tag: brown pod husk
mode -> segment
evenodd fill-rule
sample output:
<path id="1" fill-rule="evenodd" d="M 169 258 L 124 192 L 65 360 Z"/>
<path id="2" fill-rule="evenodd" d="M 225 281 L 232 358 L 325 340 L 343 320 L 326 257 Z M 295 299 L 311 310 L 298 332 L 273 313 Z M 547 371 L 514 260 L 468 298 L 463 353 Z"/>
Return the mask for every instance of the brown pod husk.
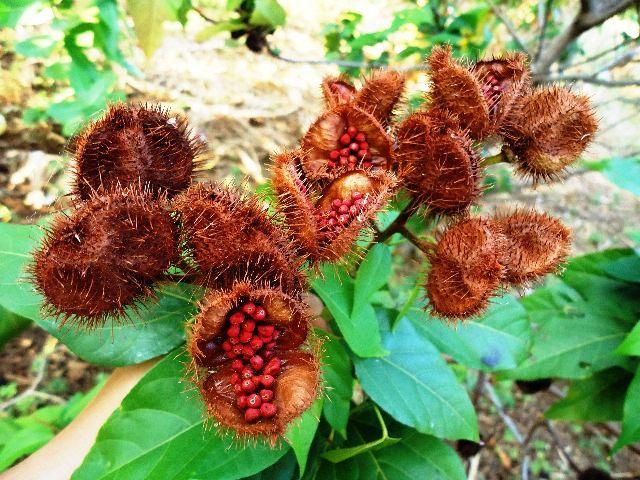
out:
<path id="1" fill-rule="evenodd" d="M 81 199 L 88 199 L 93 191 L 102 187 L 108 190 L 119 185 L 141 184 L 149 188 L 155 193 L 162 193 L 172 196 L 184 190 L 191 184 L 198 158 L 204 149 L 204 143 L 196 136 L 192 135 L 184 117 L 171 114 L 168 110 L 158 106 L 131 106 L 120 103 L 110 106 L 103 116 L 90 124 L 70 142 L 70 151 L 75 160 L 74 195 Z"/>
<path id="2" fill-rule="evenodd" d="M 505 238 L 496 230 L 494 222 L 479 218 L 468 218 L 458 222 L 442 233 L 429 259 L 431 264 L 427 282 L 427 293 L 433 313 L 437 316 L 454 319 L 462 319 L 479 314 L 485 309 L 491 296 L 496 293 L 505 273 L 505 267 L 498 260 L 505 247 Z"/>
<path id="3" fill-rule="evenodd" d="M 398 128 L 396 157 L 402 173 L 402 183 L 431 211 L 443 214 L 454 214 L 466 211 L 477 200 L 480 190 L 479 157 L 466 133 L 455 126 L 455 122 L 442 112 L 431 111 L 426 113 L 415 113 L 408 117 Z"/>
<path id="4" fill-rule="evenodd" d="M 364 82 L 362 87 L 357 93 L 355 97 L 355 105 L 375 117 L 381 125 L 385 128 L 389 126 L 391 117 L 394 113 L 394 109 L 402 97 L 404 91 L 405 81 L 405 77 L 402 73 L 392 70 L 387 69 L 383 70 L 375 70 Z"/>
<path id="5" fill-rule="evenodd" d="M 33 254 L 34 260 L 29 269 L 36 287 L 45 298 L 44 308 L 47 313 L 60 318 L 65 322 L 71 320 L 80 327 L 91 328 L 99 326 L 109 319 L 118 319 L 124 315 L 125 307 L 152 295 L 150 287 L 155 280 L 160 279 L 176 257 L 177 249 L 177 231 L 164 199 L 155 199 L 151 193 L 132 186 L 128 188 L 118 188 L 110 192 L 98 191 L 85 202 L 76 204 L 70 214 L 56 217 L 38 249 Z"/>
<path id="6" fill-rule="evenodd" d="M 506 244 L 499 257 L 499 262 L 505 266 L 505 281 L 515 285 L 522 285 L 539 278 L 547 274 L 557 272 L 559 267 L 565 262 L 570 252 L 571 238 L 571 231 L 557 219 L 546 214 L 532 211 L 515 211 L 517 212 L 498 217 L 493 228 L 506 238 Z"/>
<path id="7" fill-rule="evenodd" d="M 300 165 L 299 153 L 290 152 L 279 155 L 274 161 L 273 185 L 278 197 L 278 208 L 281 212 L 297 246 L 299 254 L 304 256 L 313 264 L 320 262 L 335 262 L 343 259 L 353 252 L 354 244 L 357 239 L 368 226 L 368 222 L 384 205 L 393 193 L 397 182 L 393 175 L 383 170 L 374 172 L 359 170 L 345 172 L 326 186 L 320 193 L 317 186 L 306 181 Z M 366 205 L 339 228 L 330 228 L 326 221 L 329 217 L 332 202 L 337 199 L 347 199 L 356 192 L 366 197 Z"/>
<path id="8" fill-rule="evenodd" d="M 551 87 L 536 90 L 524 98 L 508 129 L 510 134 L 504 138 L 515 157 L 515 164 L 519 173 L 531 176 L 535 180 L 553 180 L 559 178 L 566 167 L 575 161 L 584 151 L 593 138 L 598 126 L 593 110 L 587 97 L 573 93 L 565 88 Z"/>
<path id="9" fill-rule="evenodd" d="M 301 148 L 304 154 L 301 158 L 301 163 L 305 176 L 311 180 L 326 179 L 332 179 L 339 175 L 342 169 L 329 166 L 330 155 L 332 151 L 343 148 L 340 142 L 341 136 L 345 134 L 349 127 L 354 127 L 366 136 L 366 141 L 369 147 L 369 160 L 373 169 L 392 169 L 394 164 L 392 145 L 393 141 L 376 118 L 369 113 L 351 104 L 341 104 L 331 109 L 322 114 L 311 126 L 301 141 Z M 360 168 L 363 162 L 359 161 L 356 167 Z"/>
<path id="10" fill-rule="evenodd" d="M 453 59 L 450 46 L 434 47 L 428 59 L 431 70 L 431 89 L 429 95 L 432 105 L 438 109 L 451 112 L 458 120 L 462 128 L 469 131 L 470 136 L 475 140 L 481 140 L 495 133 L 501 133 L 502 124 L 518 103 L 519 98 L 526 93 L 530 84 L 530 77 L 526 63 L 526 57 L 520 53 L 510 53 L 503 58 L 481 61 L 468 67 Z M 492 88 L 499 88 L 497 94 Z"/>
<path id="11" fill-rule="evenodd" d="M 247 197 L 228 187 L 216 184 L 201 183 L 194 185 L 186 192 L 176 198 L 173 204 L 174 211 L 178 212 L 183 234 L 183 241 L 189 256 L 193 260 L 200 283 L 213 288 L 226 288 L 237 280 L 265 282 L 293 294 L 299 294 L 307 282 L 300 271 L 301 261 L 294 254 L 286 232 L 274 224 L 263 204 L 256 196 Z"/>
<path id="12" fill-rule="evenodd" d="M 356 93 L 356 89 L 345 74 L 338 76 L 329 76 L 324 78 L 321 85 L 321 89 L 325 106 L 330 109 L 338 105 L 346 104 L 353 101 Z"/>

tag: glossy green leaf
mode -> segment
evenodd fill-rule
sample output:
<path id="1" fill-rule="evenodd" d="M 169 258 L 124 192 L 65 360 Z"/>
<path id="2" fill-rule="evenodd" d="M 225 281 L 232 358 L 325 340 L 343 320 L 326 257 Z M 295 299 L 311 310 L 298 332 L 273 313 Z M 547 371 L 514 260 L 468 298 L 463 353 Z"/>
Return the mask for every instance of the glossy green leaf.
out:
<path id="1" fill-rule="evenodd" d="M 41 237 L 40 227 L 0 223 L 0 305 L 6 309 L 26 318 L 33 320 L 50 333 L 58 338 L 80 357 L 92 363 L 111 366 L 117 366 L 138 363 L 166 353 L 184 341 L 184 322 L 192 316 L 196 310 L 194 303 L 199 294 L 199 290 L 187 284 L 164 286 L 158 290 L 159 300 L 150 301 L 136 312 L 130 312 L 129 321 L 113 325 L 109 323 L 102 327 L 80 334 L 71 326 L 60 327 L 59 322 L 41 316 L 41 307 L 42 299 L 28 281 L 24 268 L 30 259 L 30 253 L 37 245 Z"/>
<path id="2" fill-rule="evenodd" d="M 359 311 L 369 303 L 371 296 L 386 284 L 391 272 L 391 265 L 392 261 L 390 249 L 387 245 L 379 243 L 371 248 L 363 260 L 358 269 L 355 279 L 353 309 L 354 314 Z"/>
<path id="3" fill-rule="evenodd" d="M 313 289 L 323 301 L 325 305 L 332 315 L 349 347 L 358 355 L 362 357 L 372 357 L 381 356 L 387 354 L 380 344 L 381 338 L 378 323 L 373 307 L 368 304 L 358 312 L 356 317 L 351 316 L 353 304 L 354 290 L 354 282 L 343 268 L 326 265 L 322 269 L 322 275 L 312 282 Z"/>
<path id="4" fill-rule="evenodd" d="M 625 369 L 613 368 L 596 373 L 593 377 L 572 382 L 567 396 L 553 405 L 545 414 L 546 418 L 573 421 L 585 421 L 600 422 L 621 420 L 623 408 L 624 396 L 632 376 Z"/>
<path id="5" fill-rule="evenodd" d="M 203 407 L 200 398 L 184 383 L 186 356 L 172 352 L 149 371 L 124 399 L 120 407 L 109 418 L 100 430 L 95 443 L 81 465 L 72 476 L 72 480 L 147 480 L 238 479 L 257 473 L 275 462 L 287 452 L 288 447 L 279 445 L 274 448 L 260 442 L 245 445 L 236 441 L 230 436 L 223 436 L 213 428 L 205 428 Z"/>
<path id="6" fill-rule="evenodd" d="M 613 453 L 626 445 L 640 441 L 640 367 L 639 367 L 626 393 L 623 409 L 622 428 L 621 433 L 613 449 Z"/>
<path id="7" fill-rule="evenodd" d="M 492 307 L 482 317 L 468 320 L 458 325 L 453 325 L 449 322 L 429 317 L 424 311 L 412 311 L 410 315 L 424 323 L 423 332 L 440 351 L 448 354 L 461 363 L 472 368 L 488 371 L 495 371 L 515 368 L 527 355 L 530 343 L 531 328 L 526 310 L 512 295 L 493 299 Z"/>
<path id="8" fill-rule="evenodd" d="M 635 325 L 635 326 L 629 334 L 625 338 L 619 346 L 616 351 L 616 353 L 623 355 L 640 356 L 640 322 Z"/>
<path id="9" fill-rule="evenodd" d="M 322 411 L 323 397 L 319 397 L 313 404 L 299 419 L 294 421 L 289 427 L 285 436 L 295 455 L 300 469 L 300 477 L 304 474 L 311 445 L 318 427 L 320 416 Z"/>
<path id="10" fill-rule="evenodd" d="M 383 334 L 383 346 L 390 352 L 388 356 L 382 358 L 354 359 L 357 377 L 366 393 L 382 408 L 398 421 L 410 426 L 423 433 L 428 433 L 443 438 L 456 439 L 463 438 L 473 440 L 478 439 L 478 427 L 474 409 L 465 390 L 460 384 L 440 353 L 427 338 L 421 328 L 415 325 L 407 318 L 403 318 L 395 326 L 393 332 L 386 329 Z"/>
<path id="11" fill-rule="evenodd" d="M 353 385 L 352 368 L 352 363 L 346 349 L 338 338 L 325 332 L 318 332 L 323 341 L 323 350 L 322 373 L 325 390 L 326 400 L 323 406 L 323 414 L 332 427 L 346 437 L 346 427 L 348 422 Z"/>
<path id="12" fill-rule="evenodd" d="M 279 4 L 277 0 L 254 0 L 254 9 L 250 18 L 250 23 L 254 25 L 259 25 L 271 27 L 281 26 L 285 24 L 286 17 L 286 13 L 283 7 Z"/>

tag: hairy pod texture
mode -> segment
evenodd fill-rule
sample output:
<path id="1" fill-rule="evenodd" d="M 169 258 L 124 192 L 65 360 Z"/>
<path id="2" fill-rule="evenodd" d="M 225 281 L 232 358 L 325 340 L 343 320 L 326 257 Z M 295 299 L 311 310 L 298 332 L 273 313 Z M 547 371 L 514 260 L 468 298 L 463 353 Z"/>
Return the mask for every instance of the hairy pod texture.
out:
<path id="1" fill-rule="evenodd" d="M 511 114 L 518 104 L 519 99 L 526 93 L 530 85 L 530 78 L 524 54 L 518 53 L 511 53 L 502 58 L 481 61 L 467 67 L 453 59 L 450 46 L 435 47 L 428 59 L 431 70 L 431 89 L 428 96 L 432 106 L 440 110 L 451 112 L 459 120 L 461 128 L 468 130 L 473 140 L 480 140 L 496 133 L 501 133 L 503 123 Z"/>
<path id="2" fill-rule="evenodd" d="M 125 307 L 151 295 L 151 283 L 161 278 L 177 255 L 177 230 L 163 197 L 156 199 L 151 192 L 133 186 L 106 192 L 101 189 L 84 202 L 77 203 L 69 214 L 56 217 L 38 249 L 33 253 L 33 261 L 30 270 L 35 285 L 45 299 L 45 310 L 50 314 L 88 328 L 100 326 L 109 318 L 116 319 L 123 315 Z"/>
<path id="3" fill-rule="evenodd" d="M 301 154 L 297 152 L 286 152 L 274 158 L 273 171 L 273 187 L 278 196 L 278 208 L 281 212 L 299 253 L 314 264 L 321 262 L 334 262 L 342 260 L 352 252 L 356 240 L 376 213 L 382 208 L 394 191 L 396 181 L 393 175 L 383 170 L 374 172 L 362 170 L 347 171 L 322 187 L 306 179 L 301 164 Z"/>
<path id="4" fill-rule="evenodd" d="M 279 290 L 239 281 L 226 291 L 210 291 L 201 304 L 201 309 L 189 337 L 189 349 L 194 361 L 194 380 L 198 386 L 210 416 L 214 422 L 242 437 L 264 436 L 273 442 L 284 433 L 289 423 L 309 408 L 317 396 L 319 388 L 319 366 L 316 353 L 306 342 L 310 328 L 305 305 Z"/>
<path id="5" fill-rule="evenodd" d="M 442 214 L 455 214 L 465 211 L 477 198 L 480 192 L 479 185 L 479 157 L 466 133 L 456 126 L 456 122 L 445 113 L 432 110 L 425 113 L 413 113 L 398 128 L 396 157 L 402 173 L 403 184 L 431 211 Z"/>
<path id="6" fill-rule="evenodd" d="M 293 294 L 299 294 L 305 285 L 305 280 L 300 271 L 301 260 L 294 255 L 290 242 L 283 230 L 274 224 L 263 203 L 257 197 L 241 195 L 236 189 L 217 184 L 197 183 L 175 199 L 172 207 L 178 214 L 185 248 L 189 258 L 194 262 L 200 283 L 208 287 L 223 288 L 238 280 L 265 282 Z"/>
<path id="7" fill-rule="evenodd" d="M 521 100 L 521 104 L 508 129 L 509 134 L 504 137 L 515 157 L 515 163 L 519 172 L 537 179 L 552 180 L 558 178 L 564 169 L 578 158 L 592 140 L 597 128 L 597 122 L 588 98 L 559 87 L 536 89 Z"/>
<path id="8" fill-rule="evenodd" d="M 107 111 L 104 116 L 90 124 L 70 142 L 70 151 L 75 160 L 75 176 L 74 193 L 77 198 L 88 199 L 94 191 L 100 188 L 110 189 L 119 185 L 141 184 L 158 194 L 163 193 L 170 197 L 184 190 L 191 184 L 198 157 L 204 149 L 204 143 L 190 133 L 186 120 L 159 106 L 132 106 L 124 104 L 113 104 Z"/>

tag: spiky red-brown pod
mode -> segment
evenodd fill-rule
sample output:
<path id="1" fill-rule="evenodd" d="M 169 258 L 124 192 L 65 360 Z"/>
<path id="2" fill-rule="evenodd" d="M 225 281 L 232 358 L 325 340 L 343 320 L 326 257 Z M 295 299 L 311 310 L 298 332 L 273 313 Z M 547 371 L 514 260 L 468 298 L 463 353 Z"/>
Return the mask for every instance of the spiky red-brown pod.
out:
<path id="1" fill-rule="evenodd" d="M 402 182 L 430 211 L 445 214 L 454 214 L 467 210 L 479 195 L 479 157 L 467 135 L 443 112 L 432 111 L 425 113 L 415 113 L 408 117 L 398 128 L 396 157 L 403 173 Z"/>
<path id="2" fill-rule="evenodd" d="M 90 124 L 70 142 L 70 151 L 75 160 L 74 194 L 81 199 L 87 199 L 95 189 L 103 187 L 107 190 L 119 185 L 141 184 L 155 192 L 172 196 L 184 190 L 191 184 L 198 156 L 202 153 L 204 146 L 202 140 L 190 133 L 186 120 L 159 106 L 133 106 L 120 103 L 111 105 L 103 116 Z"/>
<path id="3" fill-rule="evenodd" d="M 384 205 L 392 194 L 396 185 L 396 178 L 391 174 L 383 170 L 374 172 L 359 170 L 344 173 L 321 190 L 316 185 L 306 181 L 301 166 L 300 152 L 288 152 L 275 157 L 273 167 L 273 186 L 279 197 L 278 208 L 282 213 L 300 254 L 314 263 L 323 261 L 332 262 L 342 260 L 353 251 L 355 242 L 373 217 Z"/>
<path id="4" fill-rule="evenodd" d="M 505 248 L 501 252 L 499 261 L 505 268 L 505 281 L 515 285 L 521 285 L 558 270 L 559 266 L 565 261 L 570 251 L 571 239 L 571 231 L 557 219 L 546 214 L 532 211 L 518 211 L 514 213 L 496 218 L 494 229 L 506 238 Z"/>
<path id="5" fill-rule="evenodd" d="M 62 318 L 64 322 L 70 319 L 82 327 L 91 328 L 101 325 L 109 318 L 116 319 L 124 314 L 124 308 L 151 295 L 150 285 L 162 276 L 176 256 L 177 244 L 176 228 L 163 198 L 157 199 L 148 191 L 133 186 L 126 188 L 118 188 L 107 193 L 101 190 L 95 193 L 85 202 L 77 203 L 69 214 L 57 216 L 38 249 L 33 254 L 34 261 L 30 269 L 35 286 L 45 299 L 46 313 Z"/>
<path id="6" fill-rule="evenodd" d="M 505 239 L 496 229 L 493 221 L 477 218 L 468 218 L 458 222 L 446 230 L 440 237 L 429 259 L 431 264 L 426 287 L 432 313 L 441 317 L 455 319 L 462 319 L 477 315 L 487 307 L 489 299 L 496 293 L 505 273 L 505 267 L 498 261 L 505 247 Z"/>
<path id="7" fill-rule="evenodd" d="M 457 117 L 462 128 L 468 130 L 473 139 L 480 140 L 494 133 L 502 133 L 501 128 L 504 121 L 518 105 L 518 101 L 528 90 L 530 83 L 530 76 L 526 62 L 526 57 L 523 53 L 512 52 L 502 58 L 480 61 L 470 66 L 466 66 L 453 59 L 450 46 L 434 47 L 428 59 L 431 70 L 431 89 L 429 95 L 433 107 L 450 112 Z"/>
<path id="8" fill-rule="evenodd" d="M 404 90 L 405 76 L 399 72 L 386 69 L 374 71 L 369 77 L 364 80 L 361 88 L 357 90 L 349 80 L 344 76 L 324 78 L 322 85 L 322 91 L 326 107 L 332 108 L 338 105 L 350 104 L 363 110 L 370 114 L 384 127 L 388 127 L 394 110 L 401 98 Z"/>
<path id="9" fill-rule="evenodd" d="M 273 442 L 286 431 L 288 424 L 308 409 L 319 393 L 319 373 L 318 362 L 314 352 L 300 349 L 307 339 L 309 323 L 305 313 L 305 306 L 293 298 L 275 289 L 258 287 L 251 283 L 239 282 L 227 291 L 210 291 L 203 301 L 189 340 L 189 349 L 194 361 L 194 378 L 200 390 L 209 414 L 215 422 L 239 436 L 250 437 L 264 436 Z"/>
<path id="10" fill-rule="evenodd" d="M 551 87 L 536 90 L 522 100 L 521 105 L 511 121 L 509 135 L 504 138 L 515 156 L 515 163 L 519 172 L 532 176 L 534 180 L 541 179 L 551 180 L 559 177 L 564 169 L 578 158 L 593 139 L 598 126 L 593 110 L 587 97 L 573 93 L 565 88 Z"/>
<path id="11" fill-rule="evenodd" d="M 217 184 L 199 183 L 194 185 L 174 200 L 173 207 L 178 214 L 182 229 L 183 241 L 200 277 L 200 282 L 209 287 L 225 287 L 237 280 L 263 281 L 279 287 L 290 293 L 298 293 L 303 289 L 305 281 L 299 269 L 302 261 L 293 255 L 287 233 L 274 224 L 265 206 L 257 197 L 241 195 L 236 189 Z"/>
<path id="12" fill-rule="evenodd" d="M 322 178 L 334 178 L 344 170 L 363 169 L 391 169 L 393 165 L 392 140 L 375 117 L 369 113 L 351 104 L 345 104 L 336 106 L 322 114 L 311 126 L 301 141 L 301 147 L 304 152 L 301 164 L 305 174 L 309 179 L 314 180 Z"/>

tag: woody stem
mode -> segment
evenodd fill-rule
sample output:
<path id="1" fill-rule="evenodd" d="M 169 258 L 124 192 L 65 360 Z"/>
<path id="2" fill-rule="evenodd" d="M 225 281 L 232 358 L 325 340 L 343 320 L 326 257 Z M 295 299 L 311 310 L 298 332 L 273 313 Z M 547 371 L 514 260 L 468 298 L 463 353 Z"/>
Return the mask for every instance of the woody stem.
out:
<path id="1" fill-rule="evenodd" d="M 402 233 L 402 229 L 406 230 L 405 225 L 407 220 L 416 212 L 420 205 L 420 203 L 414 196 L 411 200 L 400 213 L 396 219 L 384 230 L 377 232 L 372 243 L 380 243 L 385 241 L 396 233 Z"/>

